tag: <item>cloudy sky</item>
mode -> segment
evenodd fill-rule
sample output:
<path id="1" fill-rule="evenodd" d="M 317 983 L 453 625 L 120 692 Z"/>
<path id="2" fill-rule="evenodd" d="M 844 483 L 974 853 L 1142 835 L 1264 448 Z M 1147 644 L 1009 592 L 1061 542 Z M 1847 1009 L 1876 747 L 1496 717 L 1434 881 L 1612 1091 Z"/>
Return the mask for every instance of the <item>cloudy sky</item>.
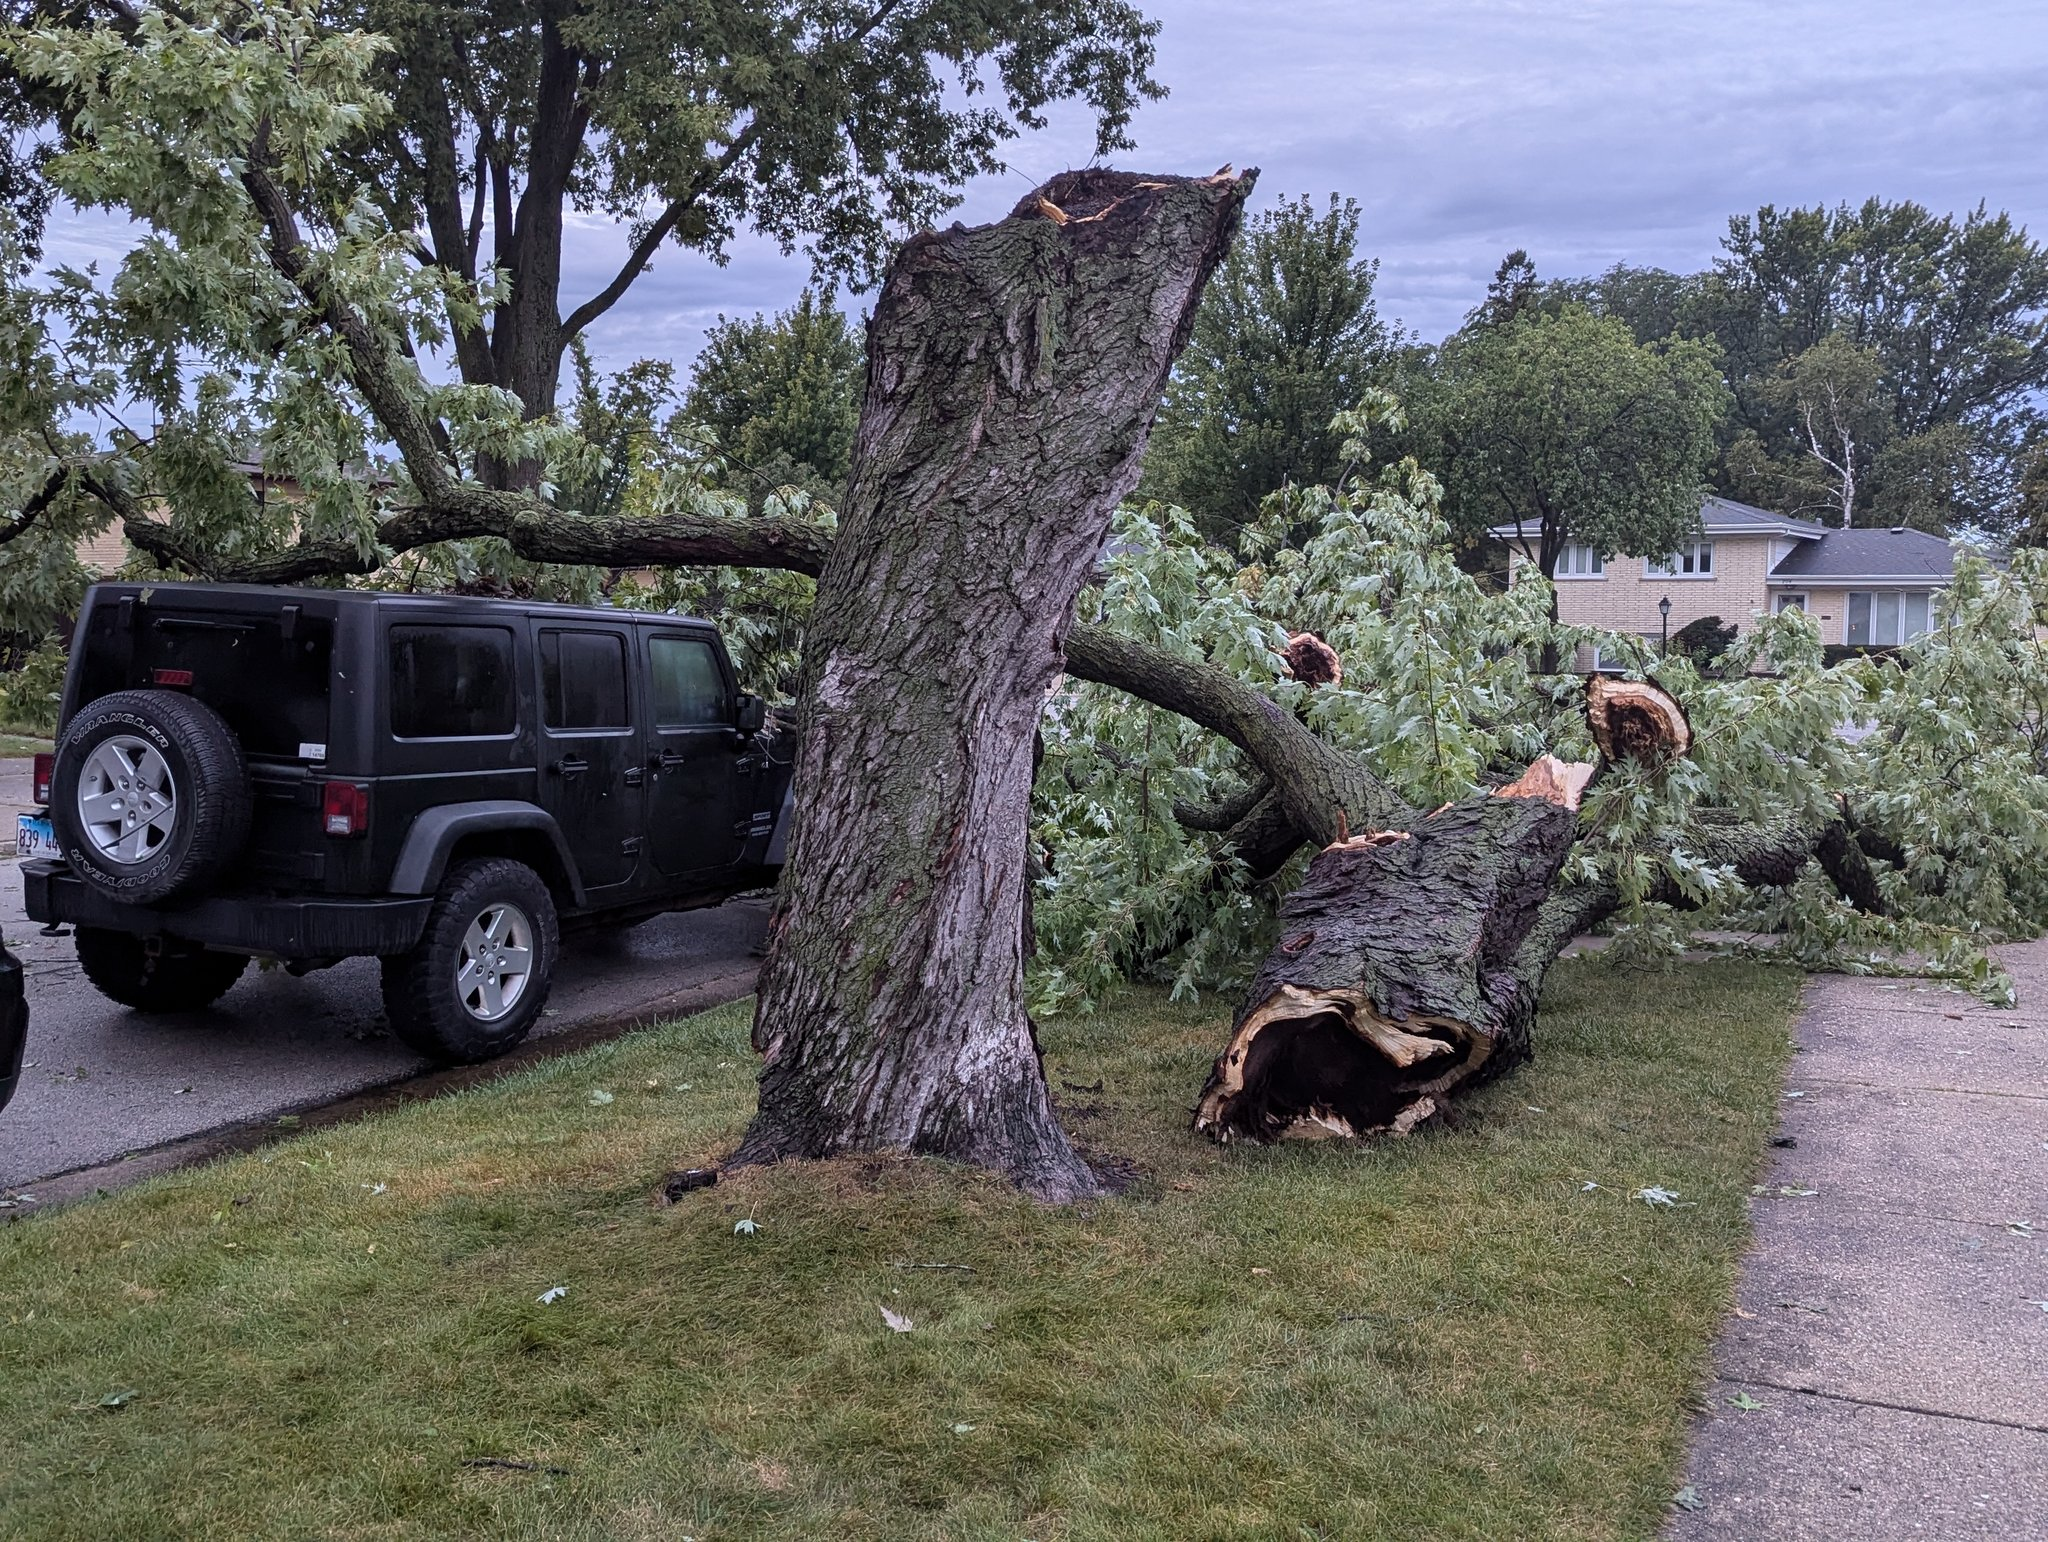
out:
<path id="1" fill-rule="evenodd" d="M 1364 248 L 1380 257 L 1382 310 L 1431 339 L 1456 326 L 1507 249 L 1525 246 L 1547 276 L 1594 272 L 1620 260 L 1691 270 L 1711 261 L 1730 213 L 1759 206 L 1909 197 L 1946 212 L 1989 201 L 2048 238 L 2048 10 L 2039 0 L 1372 0 L 1155 0 L 1146 8 L 1163 22 L 1158 73 L 1172 95 L 1140 113 L 1127 166 L 1204 173 L 1226 162 L 1261 167 L 1260 199 L 1338 191 L 1360 201 Z M 605 358 L 691 354 L 713 316 L 782 306 L 803 283 L 805 267 L 758 244 L 741 246 L 726 269 L 669 254 L 591 339 Z M 1009 152 L 1017 174 L 974 186 L 961 214 L 971 221 L 999 216 L 1027 185 L 1090 156 L 1092 130 L 1072 115 Z M 585 229 L 574 244 L 580 288 L 599 284 L 620 244 L 607 230 Z"/>
<path id="2" fill-rule="evenodd" d="M 1225 163 L 1262 167 L 1259 198 L 1339 192 L 1360 201 L 1364 249 L 1381 258 L 1381 310 L 1430 339 L 1456 326 L 1507 249 L 1525 246 L 1548 277 L 1595 272 L 1619 260 L 1693 270 L 1711 261 L 1729 214 L 1761 205 L 1910 197 L 1945 212 L 1988 201 L 2048 238 L 2048 6 L 2041 0 L 1378 0 L 1152 0 L 1147 9 L 1164 23 L 1157 73 L 1172 94 L 1136 119 L 1137 151 L 1119 159 L 1135 169 L 1205 173 Z M 612 366 L 640 356 L 691 357 L 715 316 L 783 307 L 803 285 L 808 268 L 759 241 L 741 241 L 726 268 L 671 249 L 592 334 L 593 349 Z M 1014 171 L 971 187 L 961 217 L 996 218 L 1032 183 L 1090 157 L 1093 134 L 1085 115 L 1067 114 L 1008 152 Z M 605 283 L 625 250 L 621 231 L 588 220 L 570 238 L 564 309 Z M 50 242 L 57 260 L 111 256 L 117 232 L 76 220 Z"/>

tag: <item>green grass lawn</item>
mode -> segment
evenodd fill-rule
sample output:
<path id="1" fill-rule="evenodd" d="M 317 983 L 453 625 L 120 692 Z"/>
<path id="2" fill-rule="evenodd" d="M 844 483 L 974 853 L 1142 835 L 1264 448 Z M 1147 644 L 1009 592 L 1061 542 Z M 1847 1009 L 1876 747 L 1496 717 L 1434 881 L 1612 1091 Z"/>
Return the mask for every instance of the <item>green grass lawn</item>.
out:
<path id="1" fill-rule="evenodd" d="M 1149 995 L 1045 1033 L 1050 1073 L 1068 1119 L 1090 1150 L 1136 1164 L 1125 1196 L 1060 1211 L 1038 1208 L 982 1174 L 876 1158 L 740 1173 L 665 1208 L 652 1197 L 666 1169 L 715 1162 L 750 1112 L 754 1068 L 741 1004 L 532 1069 L 493 1086 L 321 1133 L 0 1230 L 0 1534 L 47 1539 L 250 1537 L 1395 1539 L 1650 1538 L 1673 1490 L 1690 1412 L 1746 1236 L 1745 1199 L 1775 1119 L 1796 975 L 1724 961 L 1647 979 L 1577 962 L 1556 969 L 1539 1030 L 1539 1062 L 1469 1100 L 1461 1128 L 1385 1145 L 1220 1149 L 1187 1134 L 1187 1110 L 1224 1032 L 1221 1006 L 1175 1007 Z M 1652 1184 L 1679 1193 L 1677 1209 L 1628 1196 Z"/>
<path id="2" fill-rule="evenodd" d="M 16 732 L 0 731 L 0 758 L 29 758 L 37 754 L 51 751 L 55 748 L 52 740 Z"/>

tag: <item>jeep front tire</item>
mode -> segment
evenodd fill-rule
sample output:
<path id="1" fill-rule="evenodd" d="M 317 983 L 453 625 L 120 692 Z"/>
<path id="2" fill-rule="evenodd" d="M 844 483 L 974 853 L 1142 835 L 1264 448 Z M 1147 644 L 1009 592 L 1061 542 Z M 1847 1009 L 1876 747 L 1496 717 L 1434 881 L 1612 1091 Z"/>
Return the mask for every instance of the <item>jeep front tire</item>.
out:
<path id="1" fill-rule="evenodd" d="M 241 746 L 226 722 L 208 705 L 170 690 L 134 690 L 113 693 L 89 703 L 72 718 L 57 749 L 50 796 L 50 814 L 64 859 L 83 882 L 103 896 L 130 904 L 150 904 L 196 888 L 223 869 L 246 843 L 253 797 Z"/>
<path id="2" fill-rule="evenodd" d="M 81 970 L 91 984 L 105 997 L 143 1013 L 174 1013 L 198 1011 L 212 1005 L 238 981 L 249 963 L 248 957 L 160 939 L 149 940 L 123 931 L 78 927 L 75 931 L 75 947 Z"/>
<path id="3" fill-rule="evenodd" d="M 507 1053 L 525 1037 L 543 1009 L 551 985 L 559 944 L 557 912 L 548 887 L 531 868 L 506 858 L 466 861 L 450 869 L 437 894 L 421 938 L 412 951 L 383 960 L 383 998 L 392 1033 L 420 1054 L 439 1062 L 476 1063 Z"/>

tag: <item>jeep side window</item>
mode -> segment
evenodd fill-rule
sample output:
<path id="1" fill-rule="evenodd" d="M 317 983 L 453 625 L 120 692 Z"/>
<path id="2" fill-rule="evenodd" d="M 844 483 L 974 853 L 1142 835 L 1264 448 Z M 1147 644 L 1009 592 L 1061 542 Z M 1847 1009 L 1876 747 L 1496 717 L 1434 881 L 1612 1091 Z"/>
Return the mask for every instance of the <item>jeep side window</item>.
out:
<path id="1" fill-rule="evenodd" d="M 550 728 L 560 730 L 624 728 L 629 726 L 624 638 L 612 632 L 546 630 L 539 634 L 545 723 Z"/>
<path id="2" fill-rule="evenodd" d="M 396 625 L 389 630 L 391 733 L 398 738 L 488 737 L 511 734 L 516 724 L 512 634 L 508 629 L 480 626 Z"/>
<path id="3" fill-rule="evenodd" d="M 649 647 L 653 700 L 656 726 L 666 728 L 728 723 L 731 719 L 727 703 L 725 682 L 709 642 L 672 636 L 650 638 Z"/>

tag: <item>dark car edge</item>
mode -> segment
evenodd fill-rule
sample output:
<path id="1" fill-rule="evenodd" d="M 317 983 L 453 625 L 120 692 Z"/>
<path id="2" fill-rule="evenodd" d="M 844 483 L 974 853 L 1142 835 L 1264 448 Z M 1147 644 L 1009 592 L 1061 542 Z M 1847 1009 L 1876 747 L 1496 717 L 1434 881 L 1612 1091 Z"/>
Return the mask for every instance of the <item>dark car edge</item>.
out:
<path id="1" fill-rule="evenodd" d="M 356 956 L 379 956 L 392 1031 L 432 1059 L 474 1062 L 502 1053 L 523 1039 L 545 1004 L 563 931 L 709 905 L 772 883 L 782 860 L 793 746 L 758 698 L 743 692 L 715 626 L 674 616 L 497 599 L 179 583 L 95 585 L 75 628 L 54 753 L 37 761 L 37 814 L 21 820 L 25 903 L 32 920 L 73 926 L 81 969 L 103 994 L 141 1011 L 185 1011 L 211 1004 L 260 956 L 301 973 Z"/>

